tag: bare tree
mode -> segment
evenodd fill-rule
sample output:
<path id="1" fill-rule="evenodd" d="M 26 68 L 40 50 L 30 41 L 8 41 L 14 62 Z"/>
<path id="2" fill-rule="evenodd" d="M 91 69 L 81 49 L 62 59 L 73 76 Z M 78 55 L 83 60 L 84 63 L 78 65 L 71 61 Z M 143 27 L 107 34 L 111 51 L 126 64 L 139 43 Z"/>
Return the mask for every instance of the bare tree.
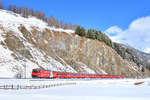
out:
<path id="1" fill-rule="evenodd" d="M 15 8 L 18 10 L 16 12 L 19 14 L 21 14 L 21 8 Z"/>
<path id="2" fill-rule="evenodd" d="M 13 5 L 13 6 L 12 10 L 15 14 L 17 10 L 16 5 Z"/>
<path id="3" fill-rule="evenodd" d="M 35 14 L 33 9 L 34 8 L 30 9 L 29 13 L 30 11 L 30 15 L 35 16 Z"/>
<path id="4" fill-rule="evenodd" d="M 40 11 L 36 11 L 35 13 L 35 17 L 39 19 L 43 18 L 41 17 L 42 15 Z"/>
<path id="5" fill-rule="evenodd" d="M 69 23 L 67 28 L 69 29 L 73 29 L 72 23 L 71 22 Z"/>
<path id="6" fill-rule="evenodd" d="M 45 12 L 43 12 L 41 16 L 43 18 L 41 18 L 44 22 L 46 18 L 45 16 Z"/>
<path id="7" fill-rule="evenodd" d="M 48 21 L 48 25 L 51 26 L 55 26 L 55 18 L 52 16 L 51 15 Z"/>
<path id="8" fill-rule="evenodd" d="M 60 28 L 63 28 L 63 21 L 61 19 L 60 24 Z"/>
<path id="9" fill-rule="evenodd" d="M 74 30 L 80 25 L 75 24 L 73 26 L 73 30 Z"/>
<path id="10" fill-rule="evenodd" d="M 23 10 L 23 17 L 27 18 L 29 15 L 29 11 L 27 7 L 24 7 Z"/>
<path id="11" fill-rule="evenodd" d="M 0 4 L 0 9 L 4 9 L 3 3 L 1 1 Z"/>
<path id="12" fill-rule="evenodd" d="M 37 18 L 42 20 L 48 23 L 49 26 L 55 26 L 56 28 L 71 29 L 75 30 L 76 29 L 78 25 L 77 24 L 73 25 L 72 25 L 71 21 L 69 24 L 65 24 L 61 19 L 61 22 L 58 18 L 57 20 L 53 17 L 55 16 L 51 16 L 48 18 L 46 17 L 45 12 L 36 11 L 35 12 L 33 8 L 31 9 L 30 9 L 26 7 L 16 7 L 16 5 L 9 5 L 8 8 L 8 10 L 13 11 L 15 13 L 21 14 L 23 17 L 27 18 L 29 15 L 34 16 Z M 0 2 L 0 9 L 3 9 L 4 8 L 2 2 Z"/>
<path id="13" fill-rule="evenodd" d="M 12 10 L 12 6 L 10 4 L 8 7 L 8 10 L 12 11 L 10 10 Z"/>
<path id="14" fill-rule="evenodd" d="M 59 20 L 60 19 L 57 19 L 55 25 L 56 28 L 59 28 L 60 27 Z"/>

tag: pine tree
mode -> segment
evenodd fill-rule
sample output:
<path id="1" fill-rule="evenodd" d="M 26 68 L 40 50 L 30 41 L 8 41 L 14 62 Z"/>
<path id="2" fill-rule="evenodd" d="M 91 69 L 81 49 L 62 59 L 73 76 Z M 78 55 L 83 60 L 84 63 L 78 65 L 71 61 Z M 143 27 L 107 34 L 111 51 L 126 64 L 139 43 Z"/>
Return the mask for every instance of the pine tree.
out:
<path id="1" fill-rule="evenodd" d="M 85 29 L 82 27 L 78 26 L 75 31 L 75 34 L 78 34 L 80 36 L 85 36 Z"/>
<path id="2" fill-rule="evenodd" d="M 91 29 L 89 29 L 86 36 L 87 38 L 96 39 L 96 34 L 95 30 Z"/>

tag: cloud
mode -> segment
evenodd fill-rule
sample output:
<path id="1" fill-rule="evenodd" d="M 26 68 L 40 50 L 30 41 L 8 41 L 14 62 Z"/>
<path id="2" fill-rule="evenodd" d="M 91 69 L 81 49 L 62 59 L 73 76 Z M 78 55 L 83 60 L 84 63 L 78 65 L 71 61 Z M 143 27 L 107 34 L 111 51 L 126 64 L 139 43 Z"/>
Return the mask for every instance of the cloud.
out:
<path id="1" fill-rule="evenodd" d="M 113 26 L 109 28 L 103 33 L 106 33 L 109 37 L 110 35 L 111 40 L 113 40 L 115 42 L 119 42 L 120 43 L 119 39 L 118 38 L 119 35 L 122 31 L 123 33 L 123 30 L 117 26 Z"/>
<path id="2" fill-rule="evenodd" d="M 118 33 L 122 32 L 122 29 L 117 26 L 113 26 L 109 28 L 105 31 L 110 34 L 114 33 Z"/>
<path id="3" fill-rule="evenodd" d="M 150 48 L 147 48 L 143 51 L 146 53 L 150 53 Z"/>
<path id="4" fill-rule="evenodd" d="M 147 17 L 142 17 L 137 19 L 132 22 L 131 23 L 128 28 L 129 29 L 123 30 L 117 26 L 113 26 L 107 29 L 105 32 L 113 41 L 125 44 L 127 44 L 135 48 L 146 52 L 148 50 L 150 50 L 146 48 L 150 48 L 150 16 L 145 16 Z M 111 34 L 115 34 L 116 35 L 111 35 Z"/>

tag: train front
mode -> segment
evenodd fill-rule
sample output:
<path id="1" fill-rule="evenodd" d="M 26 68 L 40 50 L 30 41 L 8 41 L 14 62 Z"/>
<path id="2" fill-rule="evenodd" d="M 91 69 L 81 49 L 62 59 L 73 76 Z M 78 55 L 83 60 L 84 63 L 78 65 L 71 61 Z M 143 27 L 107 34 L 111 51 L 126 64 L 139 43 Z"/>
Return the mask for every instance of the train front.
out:
<path id="1" fill-rule="evenodd" d="M 40 75 L 40 69 L 32 69 L 32 78 L 38 78 Z"/>
<path id="2" fill-rule="evenodd" d="M 53 78 L 53 72 L 49 70 L 45 70 L 37 69 L 33 69 L 32 72 L 32 78 Z"/>

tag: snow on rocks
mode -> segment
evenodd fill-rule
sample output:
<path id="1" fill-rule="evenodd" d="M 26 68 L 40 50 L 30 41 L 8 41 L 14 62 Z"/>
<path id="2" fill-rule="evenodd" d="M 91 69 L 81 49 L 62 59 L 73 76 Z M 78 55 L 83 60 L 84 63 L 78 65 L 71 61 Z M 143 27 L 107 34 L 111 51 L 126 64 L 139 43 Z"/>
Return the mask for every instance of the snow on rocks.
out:
<path id="1" fill-rule="evenodd" d="M 37 48 L 32 45 L 32 44 L 28 42 L 18 28 L 22 25 L 30 32 L 34 26 L 37 30 L 42 31 L 46 29 L 48 29 L 52 31 L 65 32 L 69 34 L 71 34 L 75 32 L 72 30 L 65 30 L 60 28 L 50 27 L 47 24 L 47 23 L 34 17 L 29 16 L 28 18 L 25 18 L 18 14 L 14 13 L 10 11 L 2 10 L 0 8 L 0 42 L 4 42 L 5 38 L 3 35 L 5 35 L 5 33 L 10 31 L 14 34 L 13 35 L 17 36 L 26 48 L 23 49 L 27 49 L 30 53 L 32 57 L 32 61 L 20 55 L 23 58 L 19 60 L 16 60 L 12 55 L 13 51 L 9 50 L 6 46 L 2 45 L 0 45 L 0 70 L 0 77 L 2 78 L 6 77 L 10 78 L 14 77 L 18 77 L 18 74 L 20 77 L 24 77 L 31 78 L 31 73 L 33 68 L 37 68 L 40 66 L 41 66 L 46 69 L 57 71 L 63 70 L 64 71 L 72 72 L 76 72 L 75 70 L 68 65 L 66 63 L 66 66 L 57 61 L 53 58 L 49 56 L 48 55 L 45 59 L 46 54 Z M 15 55 L 19 56 L 19 52 L 18 54 L 16 53 Z M 27 73 L 25 75 L 25 69 Z M 46 40 L 44 41 L 47 43 L 48 43 Z M 35 42 L 37 41 L 35 40 L 34 40 Z"/>
<path id="2" fill-rule="evenodd" d="M 29 31 L 33 30 L 32 29 L 32 27 L 36 27 L 38 29 L 42 31 L 42 30 L 47 29 L 53 30 L 56 31 L 69 33 L 71 34 L 75 32 L 72 30 L 65 30 L 61 28 L 50 27 L 46 24 L 48 23 L 43 22 L 43 21 L 38 19 L 34 17 L 29 16 L 28 18 L 25 18 L 21 16 L 18 14 L 12 13 L 14 12 L 4 10 L 0 10 L 0 24 L 7 30 L 11 30 L 17 32 L 15 33 L 20 33 L 20 30 L 19 32 L 18 28 L 20 25 L 24 25 L 28 30 Z"/>
<path id="3" fill-rule="evenodd" d="M 83 70 L 87 72 L 88 73 L 95 74 L 95 71 L 89 68 L 88 67 L 88 66 L 81 62 L 77 62 Z"/>

